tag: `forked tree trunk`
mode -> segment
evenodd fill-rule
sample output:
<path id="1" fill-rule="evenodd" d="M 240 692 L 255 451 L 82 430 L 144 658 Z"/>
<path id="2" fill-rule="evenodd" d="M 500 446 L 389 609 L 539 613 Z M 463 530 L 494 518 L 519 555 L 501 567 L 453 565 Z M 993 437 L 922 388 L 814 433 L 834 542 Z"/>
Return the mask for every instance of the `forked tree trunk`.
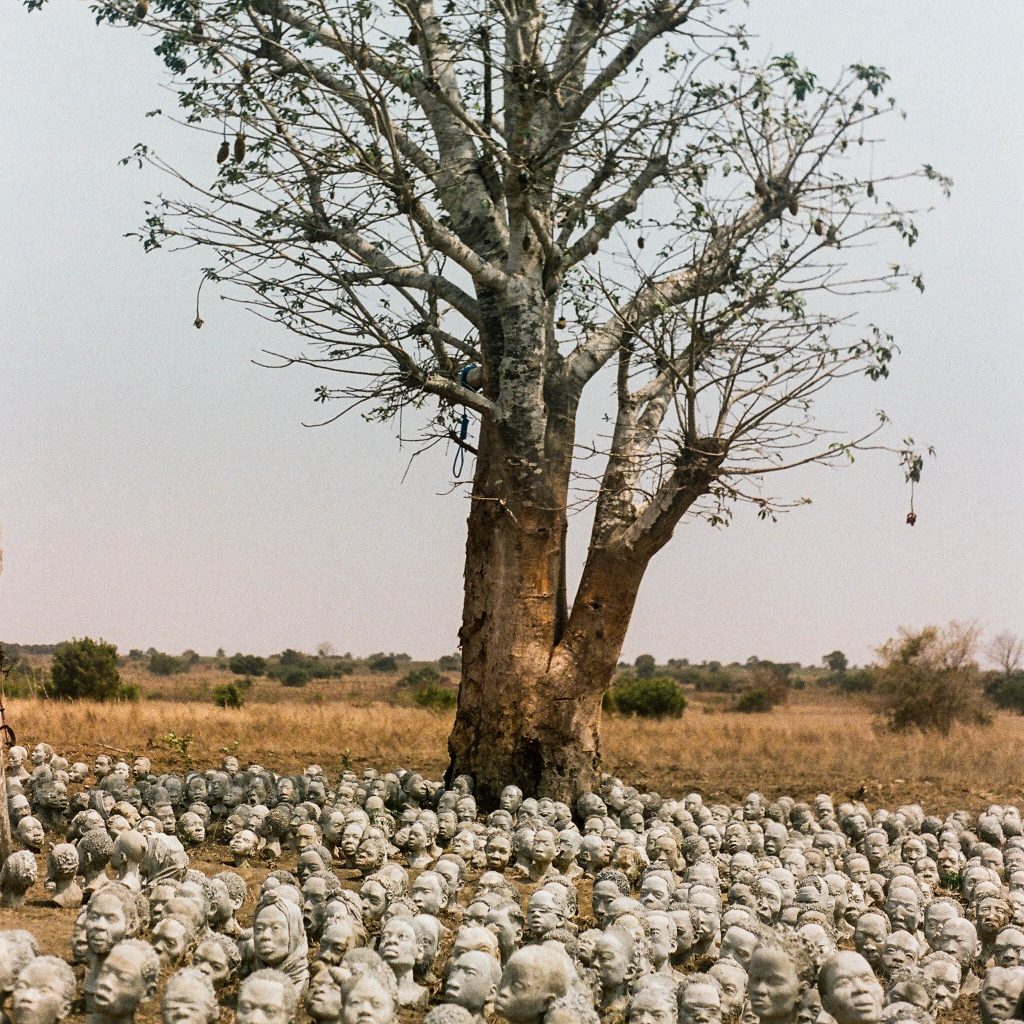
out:
<path id="1" fill-rule="evenodd" d="M 571 616 L 565 604 L 565 498 L 547 506 L 494 498 L 493 484 L 508 470 L 493 460 L 478 468 L 469 520 L 465 573 L 465 599 L 462 629 L 462 682 L 456 719 L 449 741 L 449 782 L 458 774 L 472 774 L 481 807 L 494 807 L 504 785 L 518 785 L 526 795 L 542 795 L 569 802 L 599 781 L 600 760 L 599 734 L 602 698 L 616 667 L 644 566 L 613 565 L 592 554 Z M 487 450 L 482 437 L 481 459 Z"/>

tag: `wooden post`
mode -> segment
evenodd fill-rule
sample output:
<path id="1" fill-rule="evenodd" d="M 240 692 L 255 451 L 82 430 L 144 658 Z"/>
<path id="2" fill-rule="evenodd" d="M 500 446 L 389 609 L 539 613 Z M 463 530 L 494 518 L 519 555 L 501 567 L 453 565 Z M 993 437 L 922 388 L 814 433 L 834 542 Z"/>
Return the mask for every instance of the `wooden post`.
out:
<path id="1" fill-rule="evenodd" d="M 3 719 L 3 707 L 2 703 L 3 685 L 10 668 L 5 664 L 3 646 L 0 644 L 0 862 L 5 861 L 12 851 L 12 839 L 8 806 L 6 769 L 7 771 L 6 732 L 2 727 L 6 724 Z"/>

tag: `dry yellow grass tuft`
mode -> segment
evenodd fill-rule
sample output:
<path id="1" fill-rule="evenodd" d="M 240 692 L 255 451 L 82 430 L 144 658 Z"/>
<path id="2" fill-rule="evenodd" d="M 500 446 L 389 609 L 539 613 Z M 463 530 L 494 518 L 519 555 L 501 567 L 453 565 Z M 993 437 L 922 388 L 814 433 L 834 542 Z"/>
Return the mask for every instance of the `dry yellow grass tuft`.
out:
<path id="1" fill-rule="evenodd" d="M 913 801 L 941 813 L 961 806 L 976 811 L 993 802 L 1018 802 L 1024 790 L 1024 765 L 1018 755 L 1024 741 L 1024 717 L 1001 713 L 990 728 L 959 728 L 946 737 L 890 733 L 875 728 L 870 711 L 848 702 L 829 703 L 811 698 L 761 716 L 708 712 L 695 700 L 682 719 L 656 722 L 609 716 L 602 731 L 605 768 L 633 782 L 672 795 L 696 789 L 711 797 L 737 799 L 756 787 L 770 796 L 787 793 L 806 798 L 823 791 L 844 799 L 864 788 L 868 804 L 893 805 Z M 323 702 L 250 704 L 239 710 L 219 709 L 208 703 L 155 700 L 109 705 L 12 699 L 7 712 L 23 743 L 47 739 L 66 754 L 89 759 L 109 748 L 148 755 L 161 767 L 182 766 L 180 753 L 166 735 L 191 736 L 190 755 L 204 766 L 229 751 L 279 771 L 316 761 L 333 774 L 342 768 L 413 766 L 438 778 L 444 770 L 451 715 L 382 703 Z"/>

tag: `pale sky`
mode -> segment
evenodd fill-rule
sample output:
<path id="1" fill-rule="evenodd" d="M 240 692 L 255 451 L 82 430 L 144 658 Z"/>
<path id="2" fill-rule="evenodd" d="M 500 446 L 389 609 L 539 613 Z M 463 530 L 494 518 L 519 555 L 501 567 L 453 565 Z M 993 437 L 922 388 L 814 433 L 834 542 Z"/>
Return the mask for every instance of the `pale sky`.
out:
<path id="1" fill-rule="evenodd" d="M 265 371 L 251 364 L 262 348 L 285 348 L 290 339 L 206 289 L 201 332 L 191 326 L 202 255 L 161 251 L 148 257 L 126 234 L 142 222 L 145 200 L 171 185 L 155 173 L 118 166 L 136 141 L 148 141 L 169 158 L 196 153 L 196 139 L 146 110 L 174 108 L 158 61 L 138 32 L 95 28 L 84 4 L 56 3 L 31 16 L 10 2 L 0 11 L 0 181 L 0 286 L 5 308 L 0 337 L 0 524 L 5 561 L 0 583 L 0 640 L 50 643 L 87 634 L 130 647 L 263 652 L 332 642 L 341 651 L 403 650 L 424 659 L 455 650 L 459 623 L 466 500 L 448 491 L 451 457 L 438 451 L 417 459 L 402 483 L 409 455 L 385 428 L 353 419 L 315 431 L 301 425 L 323 413 L 311 400 L 319 377 L 310 370 Z M 934 0 L 755 0 L 735 15 L 759 33 L 755 55 L 792 51 L 827 78 L 853 61 L 884 65 L 908 120 L 891 126 L 883 158 L 896 167 L 931 163 L 955 180 L 954 194 L 925 219 L 910 261 L 925 274 L 927 288 L 874 301 L 864 313 L 894 331 L 904 351 L 885 386 L 862 382 L 840 406 L 852 428 L 882 407 L 895 419 L 894 440 L 908 434 L 939 449 L 917 494 L 918 525 L 903 525 L 909 495 L 891 458 L 866 456 L 844 471 L 812 470 L 775 486 L 815 502 L 771 525 L 742 509 L 727 530 L 685 523 L 648 572 L 623 655 L 743 661 L 748 655 L 813 663 L 837 647 L 859 663 L 898 629 L 973 617 L 990 630 L 1024 631 L 1024 414 L 1022 408 L 1024 181 L 1024 5 L 1017 0 L 968 5 Z M 877 259 L 907 261 L 895 242 Z"/>

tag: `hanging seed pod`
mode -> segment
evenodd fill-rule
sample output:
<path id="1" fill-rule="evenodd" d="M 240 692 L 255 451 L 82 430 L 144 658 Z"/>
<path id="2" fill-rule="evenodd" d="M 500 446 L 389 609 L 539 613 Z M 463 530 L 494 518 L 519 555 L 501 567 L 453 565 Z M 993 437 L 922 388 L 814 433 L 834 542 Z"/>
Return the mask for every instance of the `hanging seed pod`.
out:
<path id="1" fill-rule="evenodd" d="M 565 317 L 561 315 L 556 323 L 556 327 L 560 330 L 565 330 L 567 326 L 567 321 Z"/>
<path id="2" fill-rule="evenodd" d="M 756 195 L 763 198 L 768 195 L 768 188 L 766 183 L 764 177 L 759 175 L 755 180 L 754 185 L 754 190 Z"/>
<path id="3" fill-rule="evenodd" d="M 205 37 L 205 30 L 204 25 L 201 19 L 197 18 L 194 22 L 191 29 L 191 38 L 194 43 L 199 43 L 203 41 Z"/>
<path id="4" fill-rule="evenodd" d="M 816 218 L 813 222 L 812 228 L 815 235 L 820 237 L 824 235 L 825 231 L 825 227 L 823 222 L 820 218 Z"/>
<path id="5" fill-rule="evenodd" d="M 241 163 L 244 159 L 246 155 L 246 140 L 244 134 L 238 133 L 235 138 L 233 148 L 233 154 L 236 162 Z"/>
<path id="6" fill-rule="evenodd" d="M 197 315 L 194 321 L 193 325 L 196 329 L 200 329 L 204 326 L 204 322 L 201 317 Z"/>
<path id="7" fill-rule="evenodd" d="M 409 32 L 407 39 L 408 44 L 414 46 L 418 45 L 420 38 L 420 31 L 418 25 L 413 24 Z"/>
<path id="8" fill-rule="evenodd" d="M 916 524 L 917 518 L 916 512 L 912 511 L 907 514 L 906 520 L 906 524 L 912 527 Z"/>
<path id="9" fill-rule="evenodd" d="M 788 206 L 788 210 L 791 215 L 796 216 L 799 211 L 799 204 L 798 200 L 794 197 L 789 200 Z"/>
<path id="10" fill-rule="evenodd" d="M 826 242 L 830 245 L 838 245 L 838 234 L 835 225 L 830 225 L 826 234 Z"/>
<path id="11" fill-rule="evenodd" d="M 134 8 L 133 14 L 136 22 L 144 20 L 148 12 L 149 0 L 138 0 Z"/>
<path id="12" fill-rule="evenodd" d="M 875 194 L 875 188 L 873 182 L 868 182 L 866 189 L 866 193 L 869 198 L 873 198 Z"/>
<path id="13" fill-rule="evenodd" d="M 644 249 L 645 244 L 645 240 L 643 236 L 639 236 L 637 239 L 637 245 L 638 249 Z"/>
<path id="14" fill-rule="evenodd" d="M 241 66 L 241 72 L 243 80 L 250 81 L 252 77 L 253 67 L 251 61 L 245 60 Z"/>
<path id="15" fill-rule="evenodd" d="M 224 139 L 219 147 L 217 155 L 217 161 L 218 165 L 222 164 L 229 158 L 230 149 L 228 141 Z"/>

